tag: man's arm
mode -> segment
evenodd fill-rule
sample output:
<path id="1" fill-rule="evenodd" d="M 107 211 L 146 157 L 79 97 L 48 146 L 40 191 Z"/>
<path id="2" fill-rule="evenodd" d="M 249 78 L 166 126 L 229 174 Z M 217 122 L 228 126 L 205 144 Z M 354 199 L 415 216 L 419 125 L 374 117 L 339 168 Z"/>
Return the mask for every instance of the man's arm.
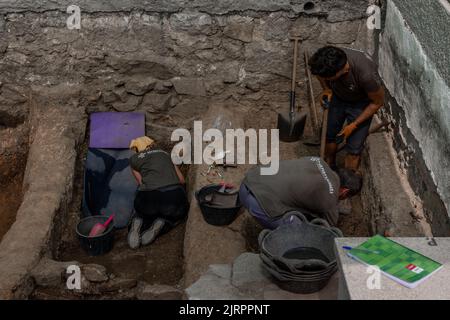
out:
<path id="1" fill-rule="evenodd" d="M 133 175 L 138 183 L 138 185 L 141 185 L 142 183 L 142 177 L 139 172 L 134 170 L 135 169 L 131 169 Z"/>
<path id="2" fill-rule="evenodd" d="M 174 165 L 176 172 L 181 184 L 185 184 L 185 180 L 183 175 L 177 165 Z"/>
<path id="3" fill-rule="evenodd" d="M 319 81 L 324 91 L 325 90 L 331 90 L 327 83 L 327 81 L 325 81 L 322 77 L 318 76 L 315 77 L 319 80 Z"/>
<path id="4" fill-rule="evenodd" d="M 358 126 L 370 118 L 377 113 L 377 112 L 384 104 L 384 100 L 385 92 L 383 87 L 380 87 L 377 91 L 373 92 L 369 92 L 368 95 L 369 99 L 372 101 L 355 121 L 354 123 Z"/>
<path id="5" fill-rule="evenodd" d="M 322 77 L 316 76 L 316 77 L 319 81 L 323 89 L 323 92 L 321 93 L 320 102 L 322 105 L 323 107 L 324 103 L 323 104 L 324 97 L 327 97 L 327 101 L 331 101 L 332 95 L 332 91 L 330 87 L 328 85 L 327 81 L 325 81 Z"/>
<path id="6" fill-rule="evenodd" d="M 369 119 L 383 106 L 384 102 L 384 95 L 385 93 L 383 87 L 379 87 L 377 91 L 372 92 L 368 92 L 368 96 L 371 102 L 365 109 L 357 119 L 353 122 L 344 127 L 338 136 L 342 136 L 346 139 L 364 122 Z"/>

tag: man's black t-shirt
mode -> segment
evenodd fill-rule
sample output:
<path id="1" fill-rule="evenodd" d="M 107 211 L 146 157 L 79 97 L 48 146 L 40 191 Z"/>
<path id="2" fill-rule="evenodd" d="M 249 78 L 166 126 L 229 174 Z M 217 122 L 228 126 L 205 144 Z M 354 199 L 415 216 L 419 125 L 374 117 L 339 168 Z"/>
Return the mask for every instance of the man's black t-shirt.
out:
<path id="1" fill-rule="evenodd" d="M 328 81 L 328 85 L 339 99 L 346 102 L 357 102 L 369 99 L 367 93 L 371 92 L 375 92 L 381 87 L 381 81 L 375 64 L 364 52 L 347 48 L 341 48 L 345 51 L 350 67 L 349 73 L 342 76 L 338 79 L 333 81 Z"/>
<path id="2" fill-rule="evenodd" d="M 131 168 L 140 173 L 142 177 L 142 185 L 138 187 L 140 191 L 150 191 L 174 185 L 180 184 L 174 165 L 169 154 L 161 150 L 146 150 L 133 155 L 130 159 L 130 164 Z"/>

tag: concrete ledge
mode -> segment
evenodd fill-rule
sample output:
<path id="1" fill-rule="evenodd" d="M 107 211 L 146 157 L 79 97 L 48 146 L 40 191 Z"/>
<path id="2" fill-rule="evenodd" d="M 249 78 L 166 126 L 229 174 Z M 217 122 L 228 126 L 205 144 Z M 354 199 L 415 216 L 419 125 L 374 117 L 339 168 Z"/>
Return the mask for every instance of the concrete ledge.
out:
<path id="1" fill-rule="evenodd" d="M 369 220 L 371 223 L 371 234 L 377 233 L 388 236 L 406 237 L 417 236 L 431 236 L 431 229 L 422 211 L 420 201 L 416 198 L 414 193 L 411 188 L 405 175 L 401 172 L 394 148 L 392 146 L 392 141 L 386 132 L 379 132 L 368 137 L 366 150 L 364 154 L 364 163 L 365 171 L 371 173 L 365 175 L 361 197 L 366 200 L 362 202 L 364 213 L 369 216 Z M 375 122 L 380 122 L 376 117 Z"/>
<path id="2" fill-rule="evenodd" d="M 381 279 L 381 289 L 369 289 L 367 286 L 367 280 L 370 275 L 366 272 L 367 268 L 364 264 L 350 258 L 342 248 L 342 246 L 357 246 L 369 238 L 337 238 L 335 242 L 342 279 L 340 283 L 340 299 L 345 298 L 355 300 L 449 300 L 450 298 L 450 238 L 435 238 L 436 246 L 429 246 L 430 239 L 424 238 L 393 238 L 391 239 L 443 264 L 443 268 L 415 288 L 411 289 L 401 285 L 383 275 Z"/>
<path id="3" fill-rule="evenodd" d="M 0 299 L 25 298 L 30 291 L 29 273 L 48 249 L 48 244 L 51 237 L 53 222 L 56 216 L 65 209 L 66 203 L 70 201 L 76 155 L 76 146 L 83 136 L 86 123 L 83 112 L 68 104 L 62 105 L 63 101 L 56 101 L 47 96 L 37 98 L 36 104 L 40 107 L 32 110 L 32 142 L 30 148 L 24 182 L 25 195 L 17 214 L 17 219 L 0 244 Z"/>

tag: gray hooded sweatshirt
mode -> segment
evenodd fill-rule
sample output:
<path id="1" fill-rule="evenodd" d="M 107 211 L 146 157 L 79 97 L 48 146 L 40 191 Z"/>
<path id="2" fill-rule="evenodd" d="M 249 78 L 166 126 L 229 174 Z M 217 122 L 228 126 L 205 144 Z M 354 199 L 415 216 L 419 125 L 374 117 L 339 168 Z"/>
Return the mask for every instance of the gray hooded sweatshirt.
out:
<path id="1" fill-rule="evenodd" d="M 270 218 L 278 218 L 291 211 L 298 211 L 327 220 L 331 225 L 336 225 L 338 218 L 338 207 L 340 182 L 339 177 L 323 160 L 317 157 L 306 157 L 298 159 L 285 161 L 280 161 L 279 172 L 275 175 L 260 175 L 260 167 L 255 167 L 248 171 L 243 182 L 255 197 L 261 207 Z"/>

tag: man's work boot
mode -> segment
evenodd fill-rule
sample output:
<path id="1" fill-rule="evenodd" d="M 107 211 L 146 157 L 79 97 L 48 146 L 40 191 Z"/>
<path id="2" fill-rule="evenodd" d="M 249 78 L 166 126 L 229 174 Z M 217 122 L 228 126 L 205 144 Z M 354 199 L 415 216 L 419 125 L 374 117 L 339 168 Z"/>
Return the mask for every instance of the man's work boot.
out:
<path id="1" fill-rule="evenodd" d="M 356 173 L 360 175 L 359 170 L 360 165 L 361 157 L 360 155 L 347 154 L 345 158 L 345 168 L 353 170 Z"/>

